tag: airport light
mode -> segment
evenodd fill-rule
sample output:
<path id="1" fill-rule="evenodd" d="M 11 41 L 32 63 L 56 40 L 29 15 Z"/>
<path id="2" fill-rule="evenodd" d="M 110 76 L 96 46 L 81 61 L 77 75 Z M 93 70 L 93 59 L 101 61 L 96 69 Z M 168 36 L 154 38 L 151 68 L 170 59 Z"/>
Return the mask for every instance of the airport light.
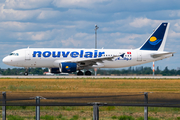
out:
<path id="1" fill-rule="evenodd" d="M 94 28 L 95 32 L 95 49 L 97 49 L 97 29 L 99 28 L 96 24 L 95 26 L 95 30 Z"/>
<path id="2" fill-rule="evenodd" d="M 94 28 L 95 32 L 95 49 L 97 49 L 97 29 L 99 28 L 96 24 L 95 26 L 95 30 Z M 97 68 L 94 68 L 95 73 L 95 77 L 97 74 Z"/>

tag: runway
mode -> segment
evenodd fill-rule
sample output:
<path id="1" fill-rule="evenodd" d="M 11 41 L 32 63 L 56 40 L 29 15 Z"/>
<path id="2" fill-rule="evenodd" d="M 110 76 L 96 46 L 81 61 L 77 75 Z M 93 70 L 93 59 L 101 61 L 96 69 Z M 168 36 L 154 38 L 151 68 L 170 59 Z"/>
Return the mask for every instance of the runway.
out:
<path id="1" fill-rule="evenodd" d="M 118 79 L 116 78 L 122 78 L 120 79 L 124 78 L 128 78 L 126 79 L 131 78 L 147 79 L 145 78 L 149 79 L 179 79 L 180 77 L 180 76 L 31 76 L 33 75 L 26 76 L 22 76 L 24 75 L 20 76 L 19 75 L 17 76 L 11 76 L 7 75 L 9 76 L 0 76 L 0 78 L 47 78 L 45 79 L 52 78 L 68 78 L 66 79 L 71 78 L 75 78 L 73 79 L 80 78 L 91 78 L 98 79 L 107 78 L 105 79 L 110 78 L 114 78 Z"/>

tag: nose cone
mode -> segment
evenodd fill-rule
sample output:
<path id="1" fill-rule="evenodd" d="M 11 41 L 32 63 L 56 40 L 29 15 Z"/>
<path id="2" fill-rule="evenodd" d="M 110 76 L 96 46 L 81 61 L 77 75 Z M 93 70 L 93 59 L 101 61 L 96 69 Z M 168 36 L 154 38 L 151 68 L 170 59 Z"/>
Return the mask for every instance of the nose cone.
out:
<path id="1" fill-rule="evenodd" d="M 10 64 L 10 59 L 7 58 L 9 57 L 5 57 L 4 59 L 3 57 L 3 61 L 2 59 L 3 63 L 4 63 L 8 65 L 9 62 Z"/>

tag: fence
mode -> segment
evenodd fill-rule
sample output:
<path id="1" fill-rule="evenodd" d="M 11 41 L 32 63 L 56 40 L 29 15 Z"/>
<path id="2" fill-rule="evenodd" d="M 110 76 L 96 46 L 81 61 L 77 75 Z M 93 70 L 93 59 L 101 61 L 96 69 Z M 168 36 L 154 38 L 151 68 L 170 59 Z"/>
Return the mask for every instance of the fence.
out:
<path id="1" fill-rule="evenodd" d="M 55 93 L 54 95 L 44 94 L 45 97 L 42 97 L 42 92 L 39 97 L 37 94 L 36 97 L 29 97 L 29 93 L 19 93 L 20 94 L 18 97 L 18 93 L 11 93 L 8 96 L 6 92 L 2 92 L 2 96 L 0 98 L 0 104 L 2 107 L 2 120 L 6 120 L 6 106 L 36 106 L 36 120 L 40 120 L 40 106 L 93 106 L 93 120 L 99 120 L 99 107 L 102 106 L 139 106 L 144 107 L 144 120 L 148 120 L 148 107 L 180 107 L 180 99 L 179 94 L 173 93 L 149 93 L 148 95 L 148 92 L 138 93 L 128 94 L 130 93 L 123 93 L 120 95 L 89 95 L 85 95 L 81 94 L 80 96 L 72 96 L 74 95 L 69 96 L 64 94 Z M 94 102 L 97 101 L 99 102 Z"/>

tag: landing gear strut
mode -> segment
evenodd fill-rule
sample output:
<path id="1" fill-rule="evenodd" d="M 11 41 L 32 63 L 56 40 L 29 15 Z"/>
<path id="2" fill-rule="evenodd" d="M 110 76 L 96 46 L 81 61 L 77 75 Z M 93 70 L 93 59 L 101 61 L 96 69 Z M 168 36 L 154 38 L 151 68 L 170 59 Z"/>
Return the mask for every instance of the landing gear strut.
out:
<path id="1" fill-rule="evenodd" d="M 83 72 L 79 70 L 77 73 L 77 75 L 83 75 Z"/>

